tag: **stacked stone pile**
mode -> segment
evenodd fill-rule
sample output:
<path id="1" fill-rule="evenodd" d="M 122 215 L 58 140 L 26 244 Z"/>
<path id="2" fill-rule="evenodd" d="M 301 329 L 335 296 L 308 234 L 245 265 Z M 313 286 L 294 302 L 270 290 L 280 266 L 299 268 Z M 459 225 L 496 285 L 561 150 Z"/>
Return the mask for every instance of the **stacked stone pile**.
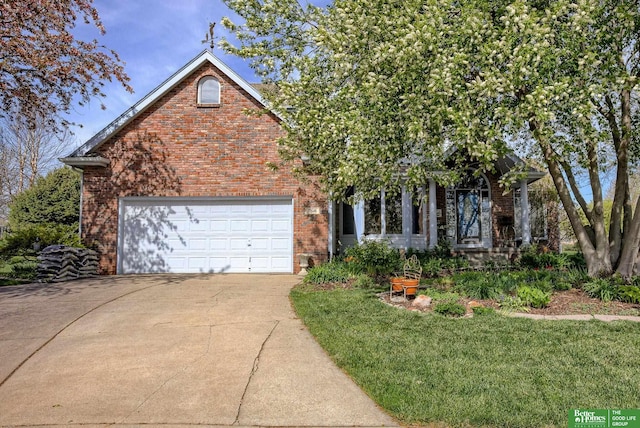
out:
<path id="1" fill-rule="evenodd" d="M 60 245 L 52 245 L 43 249 L 38 257 L 37 277 L 40 282 L 59 282 L 82 278 L 92 277 L 97 275 L 98 267 L 98 256 L 96 252 L 90 249 L 78 248 Z"/>

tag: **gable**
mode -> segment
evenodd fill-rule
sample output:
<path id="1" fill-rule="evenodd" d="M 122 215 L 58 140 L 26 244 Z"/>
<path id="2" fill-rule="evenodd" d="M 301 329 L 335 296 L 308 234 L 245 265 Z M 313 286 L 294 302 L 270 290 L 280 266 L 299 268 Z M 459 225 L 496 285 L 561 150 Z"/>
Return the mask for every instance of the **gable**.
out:
<path id="1" fill-rule="evenodd" d="M 167 98 L 175 94 L 174 90 L 204 67 L 209 67 L 212 71 L 211 73 L 227 84 L 235 88 L 254 104 L 256 108 L 265 108 L 266 104 L 259 92 L 252 86 L 209 51 L 203 51 L 179 70 L 126 111 L 77 149 L 60 161 L 73 166 L 97 166 L 105 160 L 96 161 L 92 155 L 101 145 L 115 136 L 123 129 L 156 105 L 166 102 Z M 197 91 L 196 96 L 184 107 L 197 104 Z"/>

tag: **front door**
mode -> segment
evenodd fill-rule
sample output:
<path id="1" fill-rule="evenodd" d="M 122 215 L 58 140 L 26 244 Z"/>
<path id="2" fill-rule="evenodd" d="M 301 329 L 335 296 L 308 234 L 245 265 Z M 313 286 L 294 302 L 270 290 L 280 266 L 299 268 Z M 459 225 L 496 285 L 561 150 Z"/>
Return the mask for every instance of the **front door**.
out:
<path id="1" fill-rule="evenodd" d="M 477 190 L 457 190 L 457 240 L 458 244 L 475 244 L 480 243 L 482 238 L 481 231 L 480 200 L 479 195 Z"/>
<path id="2" fill-rule="evenodd" d="M 446 222 L 447 238 L 454 246 L 462 248 L 490 248 L 492 244 L 491 231 L 491 214 L 490 191 L 487 180 L 484 175 L 476 176 L 470 173 L 456 186 L 446 188 Z"/>

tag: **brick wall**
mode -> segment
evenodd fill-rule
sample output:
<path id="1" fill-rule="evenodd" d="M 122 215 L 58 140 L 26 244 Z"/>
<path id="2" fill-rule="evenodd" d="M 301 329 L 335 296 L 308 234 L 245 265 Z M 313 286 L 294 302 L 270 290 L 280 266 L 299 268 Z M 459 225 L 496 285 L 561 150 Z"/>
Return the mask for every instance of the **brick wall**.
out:
<path id="1" fill-rule="evenodd" d="M 299 270 L 297 253 L 312 253 L 316 261 L 326 259 L 328 230 L 326 198 L 312 180 L 303 184 L 293 177 L 286 166 L 275 172 L 268 167 L 268 162 L 279 163 L 276 140 L 283 134 L 277 118 L 270 114 L 247 115 L 246 110 L 261 109 L 260 105 L 241 88 L 210 64 L 205 64 L 157 101 L 116 135 L 92 152 L 111 160 L 107 168 L 89 167 L 84 169 L 82 235 L 85 244 L 97 249 L 101 253 L 100 265 L 102 274 L 116 274 L 118 215 L 118 202 L 120 197 L 135 196 L 169 196 L 192 197 L 241 196 L 291 196 L 294 201 L 294 272 Z M 216 76 L 221 84 L 221 104 L 216 107 L 197 107 L 197 84 L 200 78 L 208 75 Z"/>

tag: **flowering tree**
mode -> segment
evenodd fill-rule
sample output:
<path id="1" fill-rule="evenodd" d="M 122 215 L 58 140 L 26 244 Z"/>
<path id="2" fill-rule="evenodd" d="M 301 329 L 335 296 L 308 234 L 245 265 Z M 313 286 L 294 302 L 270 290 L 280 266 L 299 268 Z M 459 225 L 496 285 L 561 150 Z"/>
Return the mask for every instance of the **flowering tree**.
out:
<path id="1" fill-rule="evenodd" d="M 276 88 L 265 95 L 271 107 L 283 117 L 288 134 L 281 142 L 283 159 L 290 160 L 303 155 L 310 157 L 310 171 L 320 174 L 328 191 L 340 196 L 348 186 L 356 186 L 364 197 L 382 187 L 421 184 L 429 174 L 441 181 L 451 177 L 443 164 L 445 146 L 455 144 L 481 167 L 488 168 L 510 146 L 529 156 L 538 157 L 548 169 L 593 277 L 617 272 L 627 278 L 632 275 L 640 241 L 640 209 L 631 209 L 628 177 L 638 158 L 638 80 L 640 76 L 640 11 L 636 0 L 436 0 L 430 1 L 406 0 L 377 1 L 363 0 L 337 0 L 326 8 L 299 5 L 296 0 L 226 0 L 227 5 L 245 20 L 238 24 L 226 20 L 222 23 L 236 34 L 239 44 L 224 43 L 226 50 L 252 60 L 253 67 Z M 609 232 L 605 226 L 601 173 L 605 170 L 616 170 L 616 186 Z M 594 202 L 590 205 L 580 186 L 586 181 Z M 580 222 L 580 209 L 590 224 Z"/>
<path id="2" fill-rule="evenodd" d="M 5 0 L 0 7 L 0 117 L 19 115 L 31 120 L 44 117 L 52 118 L 51 126 L 58 127 L 56 120 L 59 114 L 70 110 L 74 97 L 79 97 L 80 105 L 95 96 L 104 96 L 101 89 L 105 82 L 115 79 L 123 84 L 131 92 L 123 66 L 117 54 L 101 45 L 95 40 L 88 42 L 76 39 L 71 32 L 80 18 L 86 24 L 92 23 L 104 34 L 104 28 L 97 11 L 92 5 L 92 0 L 73 0 L 67 1 L 45 0 L 38 1 L 22 0 Z"/>

